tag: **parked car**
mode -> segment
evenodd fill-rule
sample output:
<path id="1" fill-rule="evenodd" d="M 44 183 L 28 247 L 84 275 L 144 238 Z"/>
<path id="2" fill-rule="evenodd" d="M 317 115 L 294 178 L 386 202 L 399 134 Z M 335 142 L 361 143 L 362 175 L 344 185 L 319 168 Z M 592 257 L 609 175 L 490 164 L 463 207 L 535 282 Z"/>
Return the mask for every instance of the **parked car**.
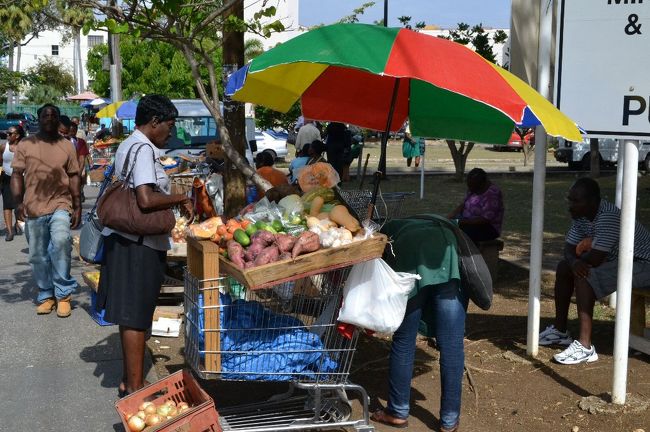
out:
<path id="1" fill-rule="evenodd" d="M 510 139 L 506 145 L 494 145 L 493 149 L 497 151 L 523 151 L 523 145 L 521 137 L 517 131 L 513 131 L 511 135 Z M 530 144 L 534 144 L 534 130 L 531 129 L 529 132 L 524 135 L 524 142 Z"/>
<path id="2" fill-rule="evenodd" d="M 6 133 L 9 127 L 19 125 L 28 133 L 36 133 L 38 130 L 38 120 L 33 114 L 29 113 L 8 113 L 4 118 L 0 119 L 0 132 Z"/>
<path id="3" fill-rule="evenodd" d="M 195 99 L 171 99 L 179 113 L 172 134 L 163 152 L 166 156 L 173 157 L 182 155 L 191 156 L 206 155 L 206 146 L 208 142 L 220 141 L 219 133 L 215 122 L 210 113 L 201 100 Z M 247 117 L 245 121 L 246 139 L 249 145 L 246 150 L 246 159 L 252 164 L 254 142 L 255 138 L 255 120 Z"/>
<path id="4" fill-rule="evenodd" d="M 255 131 L 255 139 L 257 146 L 257 151 L 253 152 L 255 156 L 258 152 L 267 152 L 271 154 L 274 159 L 284 159 L 288 154 L 287 141 L 286 137 L 283 138 L 281 134 L 278 134 L 273 131 L 266 130 L 264 131 Z"/>

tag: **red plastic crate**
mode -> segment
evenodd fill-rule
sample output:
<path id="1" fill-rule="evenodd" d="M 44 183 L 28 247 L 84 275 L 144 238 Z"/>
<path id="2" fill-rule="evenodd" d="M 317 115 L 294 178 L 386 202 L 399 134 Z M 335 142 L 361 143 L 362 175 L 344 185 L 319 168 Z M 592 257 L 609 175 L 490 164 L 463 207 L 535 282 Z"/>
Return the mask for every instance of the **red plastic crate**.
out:
<path id="1" fill-rule="evenodd" d="M 185 369 L 174 373 L 159 381 L 143 388 L 116 402 L 115 407 L 123 423 L 125 430 L 129 431 L 126 415 L 137 413 L 139 406 L 144 402 L 149 401 L 159 405 L 168 400 L 172 400 L 177 404 L 185 401 L 191 408 L 183 413 L 153 427 L 146 428 L 146 432 L 223 432 L 218 422 L 218 415 L 212 398 L 203 390 L 190 372 Z"/>

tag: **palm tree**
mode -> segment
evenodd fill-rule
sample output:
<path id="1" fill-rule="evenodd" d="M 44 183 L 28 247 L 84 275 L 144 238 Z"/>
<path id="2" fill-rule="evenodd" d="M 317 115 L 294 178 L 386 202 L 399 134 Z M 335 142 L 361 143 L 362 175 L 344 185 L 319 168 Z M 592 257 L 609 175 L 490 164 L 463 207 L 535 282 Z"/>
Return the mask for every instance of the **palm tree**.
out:
<path id="1" fill-rule="evenodd" d="M 264 46 L 262 41 L 258 39 L 247 39 L 244 44 L 244 52 L 245 62 L 247 63 L 264 52 Z"/>

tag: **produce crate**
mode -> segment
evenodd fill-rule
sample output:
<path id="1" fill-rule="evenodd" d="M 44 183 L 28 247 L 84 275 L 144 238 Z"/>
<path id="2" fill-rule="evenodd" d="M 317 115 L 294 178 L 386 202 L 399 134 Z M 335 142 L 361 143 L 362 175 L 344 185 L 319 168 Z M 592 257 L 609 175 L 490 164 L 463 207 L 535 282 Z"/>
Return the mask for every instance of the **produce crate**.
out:
<path id="1" fill-rule="evenodd" d="M 159 431 L 164 432 L 222 432 L 218 419 L 218 415 L 212 398 L 203 390 L 190 372 L 186 370 L 181 370 L 155 383 L 149 385 L 116 402 L 115 407 L 122 421 L 124 427 L 128 432 L 127 414 L 135 414 L 142 403 L 148 401 L 159 405 L 170 399 L 176 403 L 185 402 L 189 404 L 191 408 L 183 413 L 153 427 L 146 428 L 147 432 Z"/>
<path id="2" fill-rule="evenodd" d="M 387 242 L 387 236 L 376 232 L 373 237 L 362 241 L 357 241 L 338 247 L 326 248 L 288 260 L 280 261 L 247 269 L 242 269 L 234 265 L 234 263 L 221 255 L 219 255 L 219 261 L 221 272 L 229 275 L 250 289 L 257 289 L 270 287 L 278 284 L 345 267 L 382 256 Z"/>

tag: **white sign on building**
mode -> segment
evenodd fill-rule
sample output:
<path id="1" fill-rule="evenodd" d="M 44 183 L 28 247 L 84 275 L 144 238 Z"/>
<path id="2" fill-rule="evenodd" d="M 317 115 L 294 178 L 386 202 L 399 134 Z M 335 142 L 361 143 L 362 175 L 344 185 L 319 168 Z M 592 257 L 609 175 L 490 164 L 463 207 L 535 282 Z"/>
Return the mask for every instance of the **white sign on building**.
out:
<path id="1" fill-rule="evenodd" d="M 555 100 L 557 107 L 571 118 L 592 137 L 643 139 L 650 137 L 650 81 L 648 72 L 650 68 L 650 0 L 559 0 L 558 5 L 557 48 Z"/>

